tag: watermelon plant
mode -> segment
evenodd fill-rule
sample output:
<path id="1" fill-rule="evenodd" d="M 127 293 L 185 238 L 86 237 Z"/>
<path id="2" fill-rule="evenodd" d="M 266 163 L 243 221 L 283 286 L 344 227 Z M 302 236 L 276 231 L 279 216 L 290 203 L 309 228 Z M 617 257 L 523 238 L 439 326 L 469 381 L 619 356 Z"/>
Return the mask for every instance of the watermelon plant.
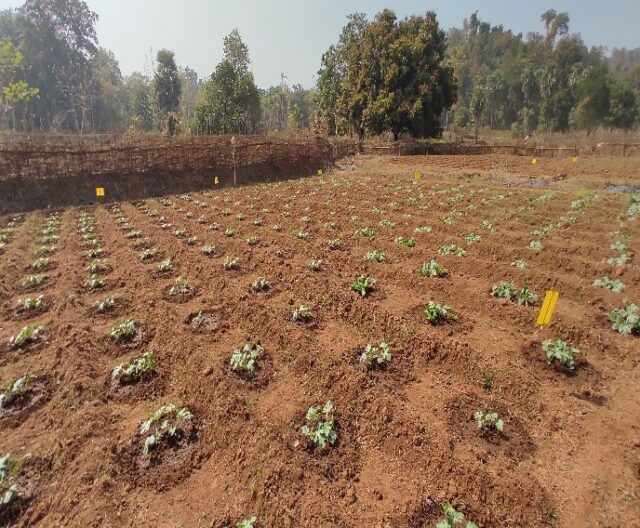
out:
<path id="1" fill-rule="evenodd" d="M 369 276 L 362 275 L 357 278 L 355 282 L 351 286 L 351 290 L 359 293 L 363 298 L 369 295 L 376 289 L 377 280 Z"/>
<path id="2" fill-rule="evenodd" d="M 143 455 L 147 456 L 150 451 L 159 447 L 163 441 L 169 443 L 174 442 L 180 438 L 184 432 L 184 428 L 193 418 L 192 413 L 185 407 L 179 407 L 172 403 L 161 407 L 156 411 L 146 420 L 141 423 L 139 430 L 140 435 L 145 436 L 143 447 Z"/>
<path id="3" fill-rule="evenodd" d="M 335 444 L 338 438 L 338 434 L 334 415 L 332 402 L 328 401 L 323 405 L 316 405 L 309 408 L 306 414 L 306 423 L 301 427 L 300 434 L 304 437 L 316 448 L 322 450 Z"/>
<path id="4" fill-rule="evenodd" d="M 631 303 L 621 308 L 616 308 L 611 310 L 608 315 L 609 320 L 612 324 L 613 329 L 623 335 L 640 334 L 640 315 L 637 306 L 633 303 Z"/>
<path id="5" fill-rule="evenodd" d="M 426 306 L 423 312 L 423 316 L 427 321 L 433 325 L 436 325 L 444 322 L 457 320 L 458 315 L 446 305 L 430 301 Z"/>
<path id="6" fill-rule="evenodd" d="M 559 340 L 545 340 L 542 344 L 542 348 L 546 355 L 549 364 L 556 364 L 562 366 L 570 371 L 573 371 L 575 367 L 575 357 L 580 353 L 579 349 L 571 346 L 563 340 L 557 339 Z"/>
<path id="7" fill-rule="evenodd" d="M 233 351 L 230 362 L 230 367 L 232 371 L 242 373 L 251 376 L 255 373 L 258 367 L 258 360 L 264 353 L 264 348 L 258 340 L 250 340 L 245 343 L 242 348 L 237 348 Z"/>
<path id="8" fill-rule="evenodd" d="M 362 364 L 367 368 L 373 368 L 378 366 L 382 366 L 387 363 L 391 362 L 392 356 L 389 345 L 385 342 L 381 342 L 378 346 L 370 344 L 367 344 L 360 357 L 360 363 Z"/>

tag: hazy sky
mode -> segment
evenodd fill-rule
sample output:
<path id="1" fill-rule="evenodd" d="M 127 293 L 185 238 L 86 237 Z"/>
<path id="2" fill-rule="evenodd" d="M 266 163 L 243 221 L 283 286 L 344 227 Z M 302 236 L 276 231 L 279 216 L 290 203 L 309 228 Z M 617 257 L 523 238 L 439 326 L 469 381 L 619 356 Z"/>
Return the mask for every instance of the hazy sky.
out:
<path id="1" fill-rule="evenodd" d="M 249 47 L 254 75 L 259 86 L 266 87 L 279 83 L 281 72 L 286 73 L 289 84 L 300 83 L 308 88 L 313 84 L 322 54 L 336 39 L 348 13 L 359 11 L 372 15 L 387 6 L 401 16 L 435 10 L 444 29 L 459 25 L 473 10 L 478 10 L 480 17 L 494 25 L 502 24 L 516 32 L 544 31 L 539 15 L 549 8 L 570 12 L 570 31 L 581 33 L 587 45 L 631 48 L 640 46 L 640 33 L 637 28 L 640 17 L 640 0 L 470 0 L 385 0 L 100 0 L 85 0 L 99 16 L 97 31 L 101 46 L 113 51 L 124 74 L 144 70 L 150 52 L 166 47 L 175 51 L 178 64 L 191 66 L 202 77 L 209 76 L 222 57 L 222 38 L 236 26 Z M 22 0 L 0 0 L 0 8 L 15 7 L 23 4 Z"/>

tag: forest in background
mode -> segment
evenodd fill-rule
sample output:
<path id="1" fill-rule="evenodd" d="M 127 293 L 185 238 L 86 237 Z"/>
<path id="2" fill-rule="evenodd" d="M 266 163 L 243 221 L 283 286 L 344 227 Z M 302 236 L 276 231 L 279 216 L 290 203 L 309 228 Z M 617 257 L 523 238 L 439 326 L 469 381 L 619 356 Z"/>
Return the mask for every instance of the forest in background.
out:
<path id="1" fill-rule="evenodd" d="M 550 10 L 541 15 L 541 33 L 516 34 L 502 26 L 493 26 L 473 12 L 460 27 L 442 31 L 434 13 L 400 19 L 390 10 L 384 10 L 371 19 L 360 13 L 350 15 L 336 43 L 321 56 L 316 86 L 309 90 L 298 84 L 289 85 L 283 72 L 279 86 L 257 88 L 251 69 L 250 52 L 234 28 L 221 44 L 225 56 L 209 76 L 202 78 L 187 65 L 176 64 L 174 52 L 164 48 L 148 59 L 148 70 L 123 77 L 114 53 L 100 47 L 95 27 L 98 16 L 81 0 L 27 0 L 21 8 L 0 11 L 0 80 L 2 103 L 0 129 L 17 132 L 210 134 L 299 133 L 343 134 L 436 137 L 446 130 L 477 135 L 478 129 L 506 131 L 518 138 L 538 133 L 591 130 L 601 126 L 636 130 L 640 123 L 640 48 L 629 50 L 586 46 L 579 34 L 571 33 L 569 14 Z"/>

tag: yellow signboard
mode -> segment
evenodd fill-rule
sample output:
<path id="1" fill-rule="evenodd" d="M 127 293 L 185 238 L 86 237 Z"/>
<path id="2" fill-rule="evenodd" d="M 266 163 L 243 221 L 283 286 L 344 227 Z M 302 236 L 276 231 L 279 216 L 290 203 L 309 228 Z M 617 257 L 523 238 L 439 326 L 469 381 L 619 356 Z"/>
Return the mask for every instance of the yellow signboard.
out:
<path id="1" fill-rule="evenodd" d="M 536 324 L 541 326 L 549 324 L 559 297 L 559 292 L 555 291 L 547 291 L 541 308 L 538 316 Z"/>
<path id="2" fill-rule="evenodd" d="M 535 159 L 534 157 L 531 161 L 532 166 L 533 165 L 536 165 L 537 161 L 536 157 Z"/>
<path id="3" fill-rule="evenodd" d="M 420 181 L 422 177 L 422 175 L 420 171 L 415 171 L 414 175 L 415 181 Z"/>
<path id="4" fill-rule="evenodd" d="M 572 162 L 575 163 L 578 161 L 577 155 L 576 157 L 575 155 L 572 159 Z"/>
<path id="5" fill-rule="evenodd" d="M 219 184 L 219 178 L 216 176 L 214 179 L 214 183 L 215 185 Z"/>
<path id="6" fill-rule="evenodd" d="M 102 187 L 97 187 L 96 190 L 96 196 L 99 197 L 104 197 L 105 195 L 105 189 Z"/>
<path id="7" fill-rule="evenodd" d="M 323 173 L 322 169 L 318 169 L 317 174 L 318 176 L 322 176 L 323 174 Z"/>

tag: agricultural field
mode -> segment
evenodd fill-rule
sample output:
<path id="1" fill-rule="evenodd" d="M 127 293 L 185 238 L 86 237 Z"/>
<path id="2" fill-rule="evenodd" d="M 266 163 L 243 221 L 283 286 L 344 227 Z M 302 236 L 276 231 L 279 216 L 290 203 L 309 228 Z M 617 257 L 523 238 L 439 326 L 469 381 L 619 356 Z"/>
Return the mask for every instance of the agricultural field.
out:
<path id="1" fill-rule="evenodd" d="M 530 159 L 504 156 L 360 157 L 341 161 L 332 171 L 302 179 L 76 208 L 46 210 L 0 217 L 0 503 L 0 526 L 179 527 L 571 528 L 640 526 L 640 307 L 640 196 L 624 185 L 640 185 L 640 158 Z M 535 325 L 541 303 L 548 289 L 561 294 L 549 326 Z"/>

